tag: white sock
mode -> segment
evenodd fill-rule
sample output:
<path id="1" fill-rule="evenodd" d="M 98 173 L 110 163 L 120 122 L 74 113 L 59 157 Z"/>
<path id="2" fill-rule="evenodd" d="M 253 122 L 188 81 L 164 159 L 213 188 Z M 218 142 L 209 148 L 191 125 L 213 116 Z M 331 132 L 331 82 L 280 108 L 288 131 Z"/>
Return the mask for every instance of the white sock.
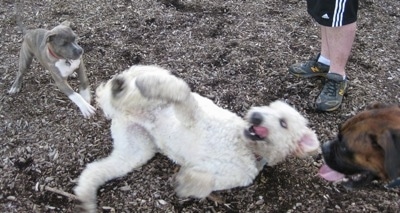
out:
<path id="1" fill-rule="evenodd" d="M 318 59 L 318 62 L 326 65 L 330 66 L 330 59 L 328 59 L 325 57 L 321 55 L 320 55 Z"/>
<path id="2" fill-rule="evenodd" d="M 343 75 L 343 80 L 346 80 L 346 75 Z M 329 71 L 328 73 L 335 73 L 335 72 Z M 336 73 L 337 74 L 337 73 Z"/>

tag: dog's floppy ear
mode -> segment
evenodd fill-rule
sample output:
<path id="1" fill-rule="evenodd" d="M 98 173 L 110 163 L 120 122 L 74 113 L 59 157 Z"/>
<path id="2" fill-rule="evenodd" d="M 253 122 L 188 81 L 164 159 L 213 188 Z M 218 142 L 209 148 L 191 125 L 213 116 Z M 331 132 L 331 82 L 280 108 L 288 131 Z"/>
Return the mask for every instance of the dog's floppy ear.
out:
<path id="1" fill-rule="evenodd" d="M 370 103 L 369 105 L 367 105 L 366 109 L 369 110 L 374 109 L 385 108 L 389 106 L 390 106 L 390 105 L 379 102 L 374 102 Z"/>
<path id="2" fill-rule="evenodd" d="M 315 132 L 310 129 L 308 129 L 303 135 L 299 141 L 298 142 L 301 148 L 303 153 L 312 154 L 310 155 L 314 154 L 315 151 L 319 149 L 320 145 L 319 141 Z"/>
<path id="3" fill-rule="evenodd" d="M 384 165 L 390 179 L 393 180 L 400 176 L 400 130 L 386 130 L 381 136 L 378 140 L 378 142 L 381 146 L 385 152 L 385 160 Z"/>
<path id="4" fill-rule="evenodd" d="M 123 78 L 120 78 L 118 77 L 112 80 L 112 88 L 111 86 L 112 93 L 114 97 L 119 95 L 124 88 L 124 84 L 125 82 Z"/>

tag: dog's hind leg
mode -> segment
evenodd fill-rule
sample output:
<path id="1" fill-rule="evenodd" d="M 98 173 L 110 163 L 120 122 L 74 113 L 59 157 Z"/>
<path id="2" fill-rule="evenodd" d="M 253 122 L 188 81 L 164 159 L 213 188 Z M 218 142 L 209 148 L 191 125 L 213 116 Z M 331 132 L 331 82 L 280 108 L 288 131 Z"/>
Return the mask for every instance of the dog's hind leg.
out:
<path id="1" fill-rule="evenodd" d="M 191 92 L 190 88 L 183 80 L 176 77 L 168 73 L 158 72 L 151 72 L 140 75 L 136 78 L 135 83 L 137 87 L 143 96 L 152 99 L 161 99 L 166 101 L 175 102 L 181 102 L 186 100 L 190 96 Z"/>
<path id="2" fill-rule="evenodd" d="M 191 168 L 182 168 L 177 175 L 175 180 L 176 182 L 176 186 L 175 190 L 178 196 L 183 197 L 187 197 L 204 198 L 208 196 L 212 192 L 214 184 L 214 179 L 212 174 L 208 172 L 203 170 L 199 170 Z"/>
<path id="3" fill-rule="evenodd" d="M 197 101 L 195 99 L 192 93 L 190 88 L 185 81 L 174 76 L 168 73 L 158 72 L 148 73 L 141 75 L 136 78 L 135 83 L 141 94 L 145 97 L 151 99 L 157 99 L 173 103 L 175 107 L 175 111 L 178 119 L 184 124 L 189 125 L 194 122 L 195 116 L 198 109 Z"/>
<path id="4" fill-rule="evenodd" d="M 79 178 L 77 186 L 74 191 L 82 203 L 82 208 L 87 212 L 96 212 L 96 193 L 98 188 L 106 182 L 115 178 L 123 176 L 144 164 L 155 155 L 155 149 L 153 143 L 138 133 L 136 137 L 135 134 L 129 135 L 129 141 L 114 140 L 115 145 L 111 155 L 101 160 L 90 163 L 83 171 Z"/>

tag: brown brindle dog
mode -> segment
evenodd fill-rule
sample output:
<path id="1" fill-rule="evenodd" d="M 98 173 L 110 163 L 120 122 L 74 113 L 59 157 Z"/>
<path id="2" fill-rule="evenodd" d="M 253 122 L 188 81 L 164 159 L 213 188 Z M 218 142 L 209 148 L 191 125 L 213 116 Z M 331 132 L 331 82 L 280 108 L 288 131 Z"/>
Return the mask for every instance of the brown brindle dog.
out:
<path id="1" fill-rule="evenodd" d="M 322 145 L 322 152 L 326 165 L 322 166 L 319 172 L 320 176 L 329 181 L 338 181 L 347 176 L 349 180 L 344 185 L 350 187 L 355 187 L 363 185 L 377 179 L 390 182 L 386 187 L 393 187 L 400 186 L 400 105 L 388 105 L 379 103 L 375 103 L 368 106 L 366 110 L 359 113 L 346 121 L 340 128 L 337 138 Z"/>

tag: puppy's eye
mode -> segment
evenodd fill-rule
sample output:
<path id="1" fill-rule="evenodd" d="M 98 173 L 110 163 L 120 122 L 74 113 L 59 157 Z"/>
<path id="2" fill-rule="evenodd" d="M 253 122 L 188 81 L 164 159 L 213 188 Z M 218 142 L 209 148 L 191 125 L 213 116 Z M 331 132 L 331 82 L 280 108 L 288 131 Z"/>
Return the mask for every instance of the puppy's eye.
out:
<path id="1" fill-rule="evenodd" d="M 279 120 L 281 127 L 282 127 L 286 129 L 288 128 L 287 123 L 285 119 L 281 119 Z"/>

